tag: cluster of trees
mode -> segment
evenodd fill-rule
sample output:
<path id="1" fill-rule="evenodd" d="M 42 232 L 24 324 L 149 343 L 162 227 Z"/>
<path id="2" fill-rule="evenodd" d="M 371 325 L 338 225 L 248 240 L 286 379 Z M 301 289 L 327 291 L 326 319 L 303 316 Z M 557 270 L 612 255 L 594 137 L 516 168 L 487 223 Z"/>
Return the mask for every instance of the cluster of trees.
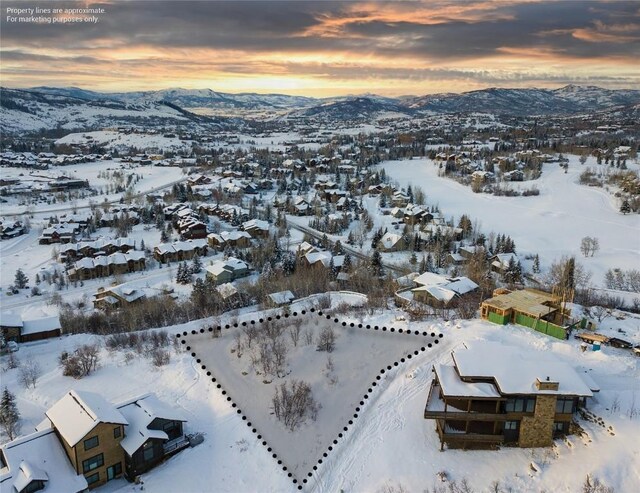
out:
<path id="1" fill-rule="evenodd" d="M 235 332 L 233 350 L 240 359 L 246 352 L 256 373 L 268 377 L 274 377 L 283 378 L 287 372 L 287 357 L 288 353 L 287 334 L 285 325 L 279 321 L 266 321 L 259 325 L 249 325 L 240 332 Z M 288 332 L 293 342 L 297 343 L 296 332 Z M 301 327 L 294 323 L 293 327 Z M 296 323 L 301 322 L 296 319 Z"/>
<path id="2" fill-rule="evenodd" d="M 202 270 L 202 263 L 199 256 L 195 254 L 190 265 L 185 261 L 179 264 L 176 275 L 176 281 L 180 284 L 191 284 L 194 274 L 199 274 Z"/>
<path id="3" fill-rule="evenodd" d="M 110 351 L 133 351 L 141 356 L 145 356 L 150 359 L 153 365 L 157 367 L 167 365 L 170 361 L 170 353 L 168 349 L 171 343 L 168 333 L 164 330 L 149 332 L 137 332 L 113 334 L 105 340 L 106 348 Z M 174 346 L 178 351 L 180 346 L 174 338 Z"/>
<path id="4" fill-rule="evenodd" d="M 296 380 L 291 380 L 277 386 L 272 401 L 272 407 L 276 418 L 282 422 L 290 431 L 294 431 L 298 428 L 308 419 L 315 420 L 320 406 L 315 400 L 310 386 L 307 382 Z"/>
<path id="5" fill-rule="evenodd" d="M 599 242 L 599 238 L 586 236 L 582 238 L 580 246 L 580 250 L 584 257 L 592 256 L 600 249 Z"/>
<path id="6" fill-rule="evenodd" d="M 623 270 L 619 268 L 609 269 L 605 274 L 605 284 L 608 289 L 613 289 L 632 292 L 640 293 L 640 270 L 634 269 Z"/>

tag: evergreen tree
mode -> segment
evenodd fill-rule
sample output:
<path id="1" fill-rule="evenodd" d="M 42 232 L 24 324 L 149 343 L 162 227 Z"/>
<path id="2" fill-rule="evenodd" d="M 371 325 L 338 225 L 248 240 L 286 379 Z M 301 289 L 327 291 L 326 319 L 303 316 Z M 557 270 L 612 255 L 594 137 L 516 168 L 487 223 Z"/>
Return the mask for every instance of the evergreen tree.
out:
<path id="1" fill-rule="evenodd" d="M 352 260 L 351 255 L 347 252 L 344 257 L 342 268 L 342 272 L 349 273 L 351 270 L 352 264 Z"/>
<path id="2" fill-rule="evenodd" d="M 23 269 L 18 269 L 15 274 L 15 277 L 14 284 L 17 289 L 23 289 L 27 287 L 29 280 L 22 270 Z"/>
<path id="3" fill-rule="evenodd" d="M 339 255 L 343 254 L 343 248 L 340 240 L 337 240 L 332 250 L 333 255 Z"/>
<path id="4" fill-rule="evenodd" d="M 539 255 L 537 254 L 534 256 L 532 269 L 533 273 L 540 273 L 540 264 Z"/>
<path id="5" fill-rule="evenodd" d="M 371 256 L 370 263 L 370 269 L 374 276 L 381 277 L 384 273 L 382 262 L 382 258 L 380 253 L 376 248 Z"/>
<path id="6" fill-rule="evenodd" d="M 620 209 L 620 212 L 626 215 L 626 214 L 631 212 L 631 208 L 628 200 L 626 199 L 625 198 L 622 202 Z"/>
<path id="7" fill-rule="evenodd" d="M 20 415 L 15 400 L 15 396 L 5 387 L 0 400 L 0 426 L 7 435 L 9 440 L 13 440 L 20 433 Z"/>
<path id="8" fill-rule="evenodd" d="M 170 239 L 168 234 L 166 230 L 164 228 L 161 232 L 161 234 L 160 239 L 161 243 L 165 243 L 169 242 Z"/>
<path id="9" fill-rule="evenodd" d="M 189 284 L 192 279 L 190 270 L 185 261 L 178 265 L 178 270 L 176 276 L 176 282 L 183 284 Z"/>
<path id="10" fill-rule="evenodd" d="M 140 245 L 140 249 L 141 251 L 145 251 L 146 246 L 144 240 L 145 239 L 141 239 Z"/>
<path id="11" fill-rule="evenodd" d="M 518 283 L 522 281 L 522 270 L 520 262 L 516 262 L 512 256 L 509 261 L 507 269 L 504 275 L 504 281 L 511 284 Z"/>
<path id="12" fill-rule="evenodd" d="M 190 270 L 192 274 L 196 274 L 201 272 L 202 270 L 202 264 L 199 256 L 196 252 L 192 260 L 191 268 Z"/>

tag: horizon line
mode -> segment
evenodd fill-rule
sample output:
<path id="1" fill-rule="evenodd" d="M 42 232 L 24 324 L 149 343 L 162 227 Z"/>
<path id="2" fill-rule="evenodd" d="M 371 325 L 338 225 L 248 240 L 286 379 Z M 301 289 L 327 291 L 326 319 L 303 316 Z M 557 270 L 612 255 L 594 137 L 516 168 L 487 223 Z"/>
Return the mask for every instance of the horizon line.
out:
<path id="1" fill-rule="evenodd" d="M 246 91 L 239 92 L 223 91 L 218 91 L 209 87 L 188 88 L 177 86 L 170 86 L 160 89 L 135 89 L 123 91 L 109 91 L 89 89 L 79 86 L 64 86 L 46 85 L 23 87 L 13 87 L 5 85 L 0 85 L 0 89 L 20 90 L 24 91 L 35 90 L 46 88 L 51 89 L 75 89 L 83 91 L 106 95 L 114 94 L 147 93 L 153 93 L 171 90 L 196 91 L 210 91 L 221 94 L 242 95 L 260 95 L 264 96 L 275 95 L 294 97 L 300 97 L 312 99 L 330 99 L 342 97 L 363 97 L 372 96 L 393 99 L 449 94 L 457 94 L 459 95 L 495 89 L 516 90 L 539 90 L 554 91 L 568 87 L 593 88 L 614 91 L 629 91 L 640 90 L 640 88 L 626 87 L 628 88 L 616 88 L 612 89 L 596 85 L 588 84 L 567 83 L 554 88 L 549 88 L 536 86 L 522 87 L 494 86 L 487 86 L 480 89 L 475 89 L 467 91 L 459 91 L 439 92 L 416 94 L 403 94 L 395 96 L 385 96 L 374 92 L 356 93 L 345 93 L 340 95 L 330 96 L 314 96 L 299 94 L 295 94 L 284 92 L 268 92 Z"/>

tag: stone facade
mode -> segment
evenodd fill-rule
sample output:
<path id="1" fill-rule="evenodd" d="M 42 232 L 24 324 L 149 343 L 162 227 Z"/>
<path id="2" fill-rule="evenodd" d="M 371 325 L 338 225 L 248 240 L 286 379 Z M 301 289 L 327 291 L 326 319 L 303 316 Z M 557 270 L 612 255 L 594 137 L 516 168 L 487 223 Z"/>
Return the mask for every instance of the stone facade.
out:
<path id="1" fill-rule="evenodd" d="M 556 395 L 538 395 L 536 401 L 535 411 L 533 416 L 524 416 L 521 421 L 520 425 L 519 442 L 519 447 L 544 447 L 552 445 L 553 441 L 553 430 L 554 420 L 556 413 Z"/>

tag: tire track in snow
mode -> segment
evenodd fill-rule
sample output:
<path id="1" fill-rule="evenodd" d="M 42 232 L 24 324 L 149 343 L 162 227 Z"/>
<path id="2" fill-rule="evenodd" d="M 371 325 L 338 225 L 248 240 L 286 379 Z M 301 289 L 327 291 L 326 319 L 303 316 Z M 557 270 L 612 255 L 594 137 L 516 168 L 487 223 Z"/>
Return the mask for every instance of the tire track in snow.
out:
<path id="1" fill-rule="evenodd" d="M 453 343 L 446 343 L 446 336 L 438 345 L 428 349 L 426 358 L 417 357 L 408 364 L 402 364 L 393 371 L 386 372 L 377 389 L 365 404 L 365 409 L 359 413 L 359 417 L 349 432 L 351 437 L 342 443 L 338 453 L 334 453 L 332 459 L 324 462 L 320 471 L 314 474 L 315 483 L 310 491 L 321 493 L 333 493 L 337 491 L 358 491 L 358 487 L 372 454 L 385 444 L 383 434 L 403 429 L 407 422 L 407 405 L 418 395 L 423 395 L 426 401 L 428 390 L 428 384 L 431 380 L 430 369 L 434 363 L 448 356 Z M 420 368 L 416 378 L 410 379 L 406 374 Z M 438 352 L 429 354 L 429 350 Z M 382 481 L 389 478 L 379 478 Z"/>

